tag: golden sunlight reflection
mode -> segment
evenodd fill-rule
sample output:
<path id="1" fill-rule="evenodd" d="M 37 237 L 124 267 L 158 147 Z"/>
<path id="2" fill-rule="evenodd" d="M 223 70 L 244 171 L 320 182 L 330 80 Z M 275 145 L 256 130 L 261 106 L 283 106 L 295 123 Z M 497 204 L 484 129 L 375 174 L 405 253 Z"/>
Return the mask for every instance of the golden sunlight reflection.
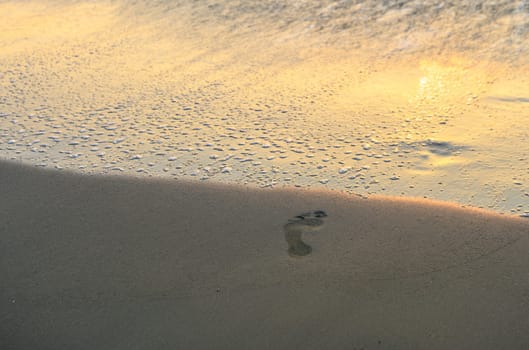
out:
<path id="1" fill-rule="evenodd" d="M 342 46 L 291 27 L 276 32 L 263 25 L 249 32 L 195 13 L 200 22 L 186 15 L 191 9 L 185 7 L 166 10 L 146 4 L 130 5 L 126 2 L 84 1 L 52 4 L 40 2 L 0 2 L 0 13 L 7 14 L 0 22 L 0 66 L 4 68 L 0 75 L 0 154 L 47 167 L 58 167 L 92 173 L 145 175 L 241 183 L 268 187 L 283 185 L 320 186 L 352 192 L 423 195 L 432 189 L 441 194 L 450 179 L 455 189 L 439 195 L 438 199 L 460 200 L 461 187 L 478 193 L 477 179 L 496 178 L 498 191 L 511 188 L 514 177 L 527 179 L 528 125 L 529 71 L 465 51 L 427 50 L 385 54 L 373 36 L 355 38 L 353 46 Z"/>
<path id="2" fill-rule="evenodd" d="M 37 49 L 49 49 L 59 45 L 64 45 L 64 41 L 73 41 L 101 31 L 116 22 L 116 4 L 97 2 L 82 2 L 57 6 L 32 1 L 16 3 L 0 3 L 0 14 L 9 14 L 9 16 L 2 16 L 0 23 L 0 44 L 2 48 L 2 55 L 11 54 L 24 50 Z"/>
<path id="3" fill-rule="evenodd" d="M 378 68 L 375 63 L 370 63 L 374 66 L 370 71 L 358 73 L 355 63 L 345 61 L 341 64 L 354 68 L 344 73 L 338 75 L 336 79 L 342 78 L 337 85 L 331 103 L 333 110 L 352 111 L 364 108 L 377 113 L 391 114 L 395 111 L 407 111 L 409 115 L 399 114 L 404 118 L 410 118 L 409 114 L 425 116 L 430 115 L 447 114 L 456 105 L 460 107 L 474 104 L 486 91 L 492 80 L 491 73 L 496 67 L 490 67 L 460 58 L 450 57 L 443 58 L 421 58 L 411 59 L 406 62 L 397 60 L 390 65 L 382 65 Z"/>
<path id="4" fill-rule="evenodd" d="M 410 99 L 410 103 L 415 104 L 420 107 L 427 108 L 428 110 L 435 109 L 439 110 L 451 103 L 470 103 L 477 98 L 481 91 L 483 84 L 483 78 L 486 76 L 484 71 L 478 71 L 471 69 L 470 64 L 461 59 L 451 59 L 448 63 L 442 64 L 433 60 L 422 60 L 419 65 L 420 76 L 418 80 L 417 88 L 414 96 Z"/>

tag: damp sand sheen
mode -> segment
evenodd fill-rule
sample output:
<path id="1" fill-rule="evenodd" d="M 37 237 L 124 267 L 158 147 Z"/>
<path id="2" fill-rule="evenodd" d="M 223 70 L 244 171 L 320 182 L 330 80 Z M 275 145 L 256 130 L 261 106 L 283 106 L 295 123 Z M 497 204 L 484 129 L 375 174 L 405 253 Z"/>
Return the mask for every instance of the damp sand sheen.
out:
<path id="1" fill-rule="evenodd" d="M 529 16 L 523 1 L 441 4 L 412 1 L 385 5 L 373 0 L 359 2 L 315 1 L 209 1 L 69 1 L 4 1 L 0 3 L 0 128 L 0 154 L 2 158 L 53 169 L 70 169 L 81 173 L 196 180 L 268 188 L 297 187 L 335 190 L 352 194 L 424 197 L 516 215 L 529 215 L 529 90 Z"/>
<path id="2" fill-rule="evenodd" d="M 356 1 L 142 1 L 0 1 L 0 258 L 0 349 L 529 349 L 529 69 L 529 7 L 522 1 L 445 3 Z"/>

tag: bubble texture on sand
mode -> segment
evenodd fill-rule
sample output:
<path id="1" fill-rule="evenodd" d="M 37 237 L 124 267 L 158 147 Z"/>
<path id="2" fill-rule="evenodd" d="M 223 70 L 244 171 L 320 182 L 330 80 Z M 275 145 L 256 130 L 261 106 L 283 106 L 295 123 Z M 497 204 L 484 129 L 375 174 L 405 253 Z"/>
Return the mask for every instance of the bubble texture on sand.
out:
<path id="1" fill-rule="evenodd" d="M 435 4 L 422 1 L 199 1 L 96 2 L 68 1 L 55 3 L 9 1 L 0 3 L 0 13 L 6 14 L 0 26 L 0 89 L 0 157 L 50 168 L 68 169 L 90 174 L 124 174 L 227 182 L 264 187 L 288 186 L 329 188 L 363 195 L 380 194 L 428 197 L 521 214 L 529 212 L 529 133 L 528 90 L 529 6 L 523 1 L 469 1 Z"/>

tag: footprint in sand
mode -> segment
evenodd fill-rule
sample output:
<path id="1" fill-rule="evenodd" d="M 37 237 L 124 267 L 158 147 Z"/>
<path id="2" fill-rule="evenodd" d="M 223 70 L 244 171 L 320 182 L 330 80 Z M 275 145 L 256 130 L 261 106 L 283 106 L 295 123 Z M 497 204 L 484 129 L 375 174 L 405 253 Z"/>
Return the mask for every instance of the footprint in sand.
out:
<path id="1" fill-rule="evenodd" d="M 314 211 L 301 214 L 292 218 L 284 225 L 285 237 L 289 247 L 288 250 L 289 255 L 293 257 L 298 257 L 305 256 L 311 253 L 312 247 L 303 242 L 301 237 L 303 232 L 316 231 L 322 227 L 324 223 L 323 218 L 327 217 L 327 214 L 321 210 Z"/>

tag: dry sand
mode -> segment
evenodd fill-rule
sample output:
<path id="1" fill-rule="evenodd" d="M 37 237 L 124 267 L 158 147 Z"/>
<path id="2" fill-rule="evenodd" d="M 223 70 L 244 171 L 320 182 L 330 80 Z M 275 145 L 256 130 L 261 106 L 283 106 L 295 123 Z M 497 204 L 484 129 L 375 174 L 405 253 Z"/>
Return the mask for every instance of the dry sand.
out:
<path id="1" fill-rule="evenodd" d="M 328 192 L 289 190 L 258 190 L 241 187 L 188 182 L 77 175 L 2 162 L 0 166 L 0 241 L 0 349 L 485 349 L 529 349 L 529 221 L 441 203 L 380 197 L 368 199 Z M 328 215 L 321 230 L 302 235 L 313 251 L 303 258 L 289 257 L 283 227 L 291 217 L 310 210 L 324 210 Z"/>

